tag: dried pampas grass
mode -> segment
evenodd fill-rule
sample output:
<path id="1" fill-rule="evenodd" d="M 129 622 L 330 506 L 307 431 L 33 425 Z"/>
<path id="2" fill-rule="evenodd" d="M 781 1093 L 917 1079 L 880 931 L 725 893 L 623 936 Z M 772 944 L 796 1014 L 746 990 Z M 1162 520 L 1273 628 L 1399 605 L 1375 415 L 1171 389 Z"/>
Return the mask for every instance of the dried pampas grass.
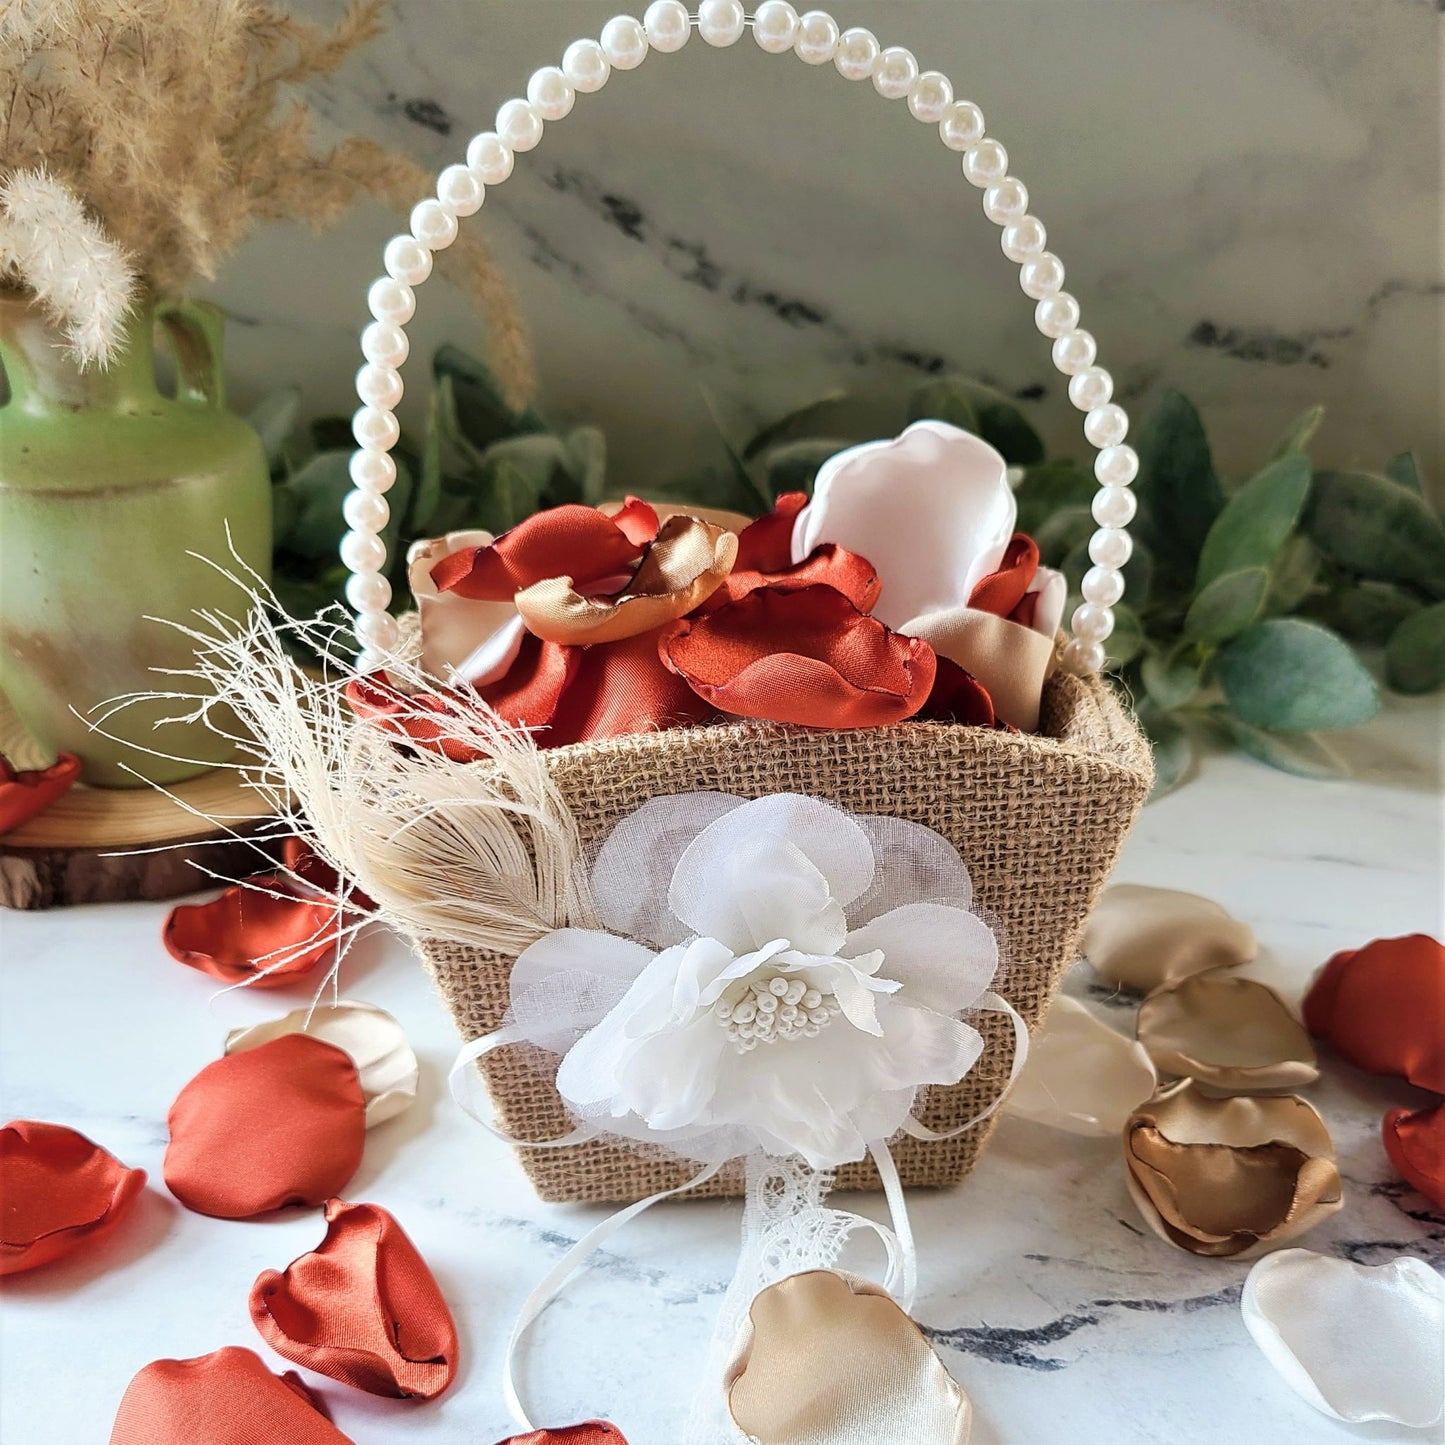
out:
<path id="1" fill-rule="evenodd" d="M 334 73 L 348 56 L 382 29 L 385 0 L 351 0 L 333 26 L 306 24 L 263 0 L 0 0 L 0 180 L 43 168 L 64 184 L 114 244 L 131 257 L 145 284 L 160 294 L 176 295 L 215 275 L 220 262 L 259 221 L 294 220 L 321 230 L 364 194 L 404 215 L 432 191 L 432 175 L 410 159 L 355 136 L 330 147 L 316 145 L 311 109 L 295 95 L 299 86 Z M 519 406 L 533 391 L 532 360 L 515 299 L 474 228 L 467 228 L 454 245 L 438 255 L 438 266 L 483 306 L 491 326 L 493 363 L 510 401 Z M 20 281 L 39 292 L 28 266 L 15 266 Z"/>

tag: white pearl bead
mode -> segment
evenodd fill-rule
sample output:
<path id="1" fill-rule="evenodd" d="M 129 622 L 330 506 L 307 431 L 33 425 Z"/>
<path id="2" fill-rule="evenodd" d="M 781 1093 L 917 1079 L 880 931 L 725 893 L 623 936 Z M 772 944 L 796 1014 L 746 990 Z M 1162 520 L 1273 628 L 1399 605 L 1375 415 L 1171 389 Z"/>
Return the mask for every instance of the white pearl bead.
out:
<path id="1" fill-rule="evenodd" d="M 1063 264 L 1056 255 L 1046 251 L 1022 264 L 1020 275 L 1020 284 L 1025 294 L 1036 300 L 1040 300 L 1059 291 L 1062 287 L 1065 275 Z"/>
<path id="2" fill-rule="evenodd" d="M 1131 558 L 1133 546 L 1132 539 L 1125 530 L 1114 528 L 1100 528 L 1090 539 L 1088 550 L 1091 561 L 1100 567 L 1122 568 Z"/>
<path id="3" fill-rule="evenodd" d="M 1124 579 L 1118 569 L 1094 566 L 1085 573 L 1081 583 L 1081 595 L 1088 602 L 1107 607 L 1112 606 L 1122 598 L 1125 588 Z"/>
<path id="4" fill-rule="evenodd" d="M 880 53 L 879 43 L 872 32 L 862 27 L 851 27 L 840 36 L 834 59 L 836 69 L 846 79 L 857 81 L 871 77 L 874 64 Z"/>
<path id="5" fill-rule="evenodd" d="M 374 449 L 361 449 L 352 454 L 349 465 L 349 474 L 356 488 L 380 494 L 389 490 L 394 485 L 397 475 L 397 467 L 394 459 L 389 453 Z"/>
<path id="6" fill-rule="evenodd" d="M 396 619 L 385 611 L 363 613 L 357 620 L 355 630 L 357 637 L 369 650 L 384 652 L 392 650 L 397 643 L 398 631 Z"/>
<path id="7" fill-rule="evenodd" d="M 1105 661 L 1105 652 L 1101 642 L 1086 642 L 1076 638 L 1070 641 L 1063 650 L 1063 662 L 1068 671 L 1078 676 L 1087 676 L 1101 671 Z"/>
<path id="8" fill-rule="evenodd" d="M 1089 366 L 1082 370 L 1071 379 L 1068 390 L 1070 400 L 1077 409 L 1087 412 L 1101 406 L 1111 399 L 1113 387 L 1112 377 L 1106 369 L 1096 366 Z"/>
<path id="9" fill-rule="evenodd" d="M 383 255 L 384 266 L 389 276 L 410 286 L 420 285 L 430 276 L 433 267 L 432 252 L 414 237 L 408 234 L 393 237 L 386 245 Z"/>
<path id="10" fill-rule="evenodd" d="M 1005 177 L 1008 169 L 1008 157 L 1005 148 L 996 140 L 985 138 L 965 152 L 962 164 L 965 176 L 973 185 L 983 188 Z"/>
<path id="11" fill-rule="evenodd" d="M 369 363 L 358 370 L 355 380 L 355 389 L 361 401 L 370 406 L 393 410 L 402 398 L 404 388 L 400 375 L 394 368 Z"/>
<path id="12" fill-rule="evenodd" d="M 373 283 L 368 293 L 368 304 L 371 315 L 377 320 L 403 326 L 410 321 L 415 312 L 415 298 L 410 286 L 389 277 L 383 277 Z"/>
<path id="13" fill-rule="evenodd" d="M 1055 339 L 1052 351 L 1054 365 L 1063 374 L 1072 376 L 1092 364 L 1097 354 L 1096 340 L 1091 333 L 1085 330 L 1072 330 Z"/>
<path id="14" fill-rule="evenodd" d="M 347 580 L 345 594 L 348 602 L 357 612 L 383 612 L 388 606 L 392 597 L 392 588 L 390 582 L 383 574 L 377 572 L 353 573 Z"/>
<path id="15" fill-rule="evenodd" d="M 362 332 L 361 343 L 362 352 L 367 361 L 379 366 L 398 368 L 403 365 L 409 354 L 409 342 L 405 332 L 399 327 L 386 322 L 373 321 Z"/>
<path id="16" fill-rule="evenodd" d="M 364 675 L 384 670 L 388 667 L 389 660 L 386 655 L 369 649 L 365 649 L 356 656 L 354 668 L 357 674 Z"/>
<path id="17" fill-rule="evenodd" d="M 927 71 L 919 75 L 908 95 L 909 110 L 916 120 L 928 124 L 940 123 L 953 103 L 953 91 L 952 84 L 948 77 L 937 71 Z"/>
<path id="18" fill-rule="evenodd" d="M 538 69 L 529 80 L 527 88 L 527 101 L 543 121 L 555 121 L 563 119 L 572 111 L 575 101 L 575 91 L 562 70 L 555 66 L 547 66 Z"/>
<path id="19" fill-rule="evenodd" d="M 480 178 L 468 165 L 455 164 L 445 168 L 439 175 L 437 185 L 437 198 L 444 208 L 457 217 L 470 216 L 480 209 L 485 197 L 485 188 Z"/>
<path id="20" fill-rule="evenodd" d="M 1139 468 L 1139 459 L 1134 449 L 1126 444 L 1103 448 L 1096 457 L 1094 467 L 1096 479 L 1103 485 L 1128 486 L 1136 479 Z"/>
<path id="21" fill-rule="evenodd" d="M 1003 226 L 1018 220 L 1026 214 L 1030 195 L 1025 185 L 1014 177 L 1007 177 L 987 188 L 984 194 L 983 205 L 986 216 L 997 225 Z"/>
<path id="22" fill-rule="evenodd" d="M 1125 528 L 1133 519 L 1137 510 L 1137 501 L 1135 493 L 1127 487 L 1104 486 L 1095 494 L 1091 508 L 1094 519 L 1102 528 Z"/>
<path id="23" fill-rule="evenodd" d="M 386 560 L 386 548 L 380 537 L 366 532 L 350 531 L 343 535 L 339 549 L 340 558 L 349 570 L 356 573 L 375 573 L 380 571 Z"/>
<path id="24" fill-rule="evenodd" d="M 436 199 L 427 199 L 417 204 L 411 212 L 410 221 L 411 230 L 416 239 L 433 251 L 444 249 L 455 241 L 459 228 L 458 218 Z"/>
<path id="25" fill-rule="evenodd" d="M 1114 616 L 1109 608 L 1090 603 L 1083 603 L 1074 612 L 1071 621 L 1071 628 L 1076 638 L 1083 641 L 1101 642 L 1112 633 L 1114 626 Z"/>
<path id="26" fill-rule="evenodd" d="M 743 35 L 745 14 L 741 0 L 701 0 L 698 9 L 698 28 L 700 37 L 711 46 L 726 47 L 736 43 Z"/>
<path id="27" fill-rule="evenodd" d="M 564 75 L 578 93 L 588 94 L 597 92 L 605 85 L 610 76 L 611 65 L 603 48 L 596 40 L 582 39 L 572 43 L 564 53 L 561 67 Z"/>
<path id="28" fill-rule="evenodd" d="M 673 53 L 680 50 L 687 42 L 690 34 L 690 19 L 686 6 L 678 0 L 653 0 L 645 12 L 643 21 L 650 46 L 662 53 Z"/>
<path id="29" fill-rule="evenodd" d="M 1037 329 L 1046 337 L 1057 338 L 1076 328 L 1080 317 L 1079 306 L 1074 297 L 1065 291 L 1041 300 L 1036 308 L 1035 321 Z"/>
<path id="30" fill-rule="evenodd" d="M 352 427 L 353 435 L 360 447 L 389 451 L 399 438 L 399 424 L 394 414 L 383 408 L 372 406 L 363 406 L 354 413 Z"/>
<path id="31" fill-rule="evenodd" d="M 906 97 L 911 91 L 919 73 L 918 64 L 912 52 L 905 48 L 895 46 L 882 50 L 875 62 L 872 71 L 872 78 L 875 90 L 886 99 L 898 99 Z"/>
<path id="32" fill-rule="evenodd" d="M 794 6 L 785 0 L 766 0 L 758 6 L 753 18 L 753 32 L 755 41 L 761 49 L 770 54 L 781 54 L 793 48 L 798 36 L 801 22 Z"/>
<path id="33" fill-rule="evenodd" d="M 1098 449 L 1123 442 L 1128 432 L 1128 416 L 1118 404 L 1109 403 L 1090 411 L 1085 419 L 1084 432 L 1087 440 Z"/>
<path id="34" fill-rule="evenodd" d="M 485 185 L 498 185 L 511 175 L 514 165 L 514 155 L 511 147 L 493 131 L 481 132 L 471 140 L 467 152 L 467 163 Z"/>
<path id="35" fill-rule="evenodd" d="M 821 65 L 834 59 L 839 41 L 839 26 L 829 13 L 819 10 L 806 12 L 800 19 L 794 45 L 795 52 L 801 60 L 810 65 Z"/>
<path id="36" fill-rule="evenodd" d="M 600 44 L 611 66 L 622 71 L 630 71 L 641 65 L 649 50 L 648 38 L 644 25 L 632 16 L 620 15 L 607 22 L 601 33 Z"/>
<path id="37" fill-rule="evenodd" d="M 543 132 L 543 121 L 527 100 L 513 99 L 504 103 L 498 111 L 495 124 L 496 133 L 515 152 L 531 151 L 541 140 Z"/>
<path id="38" fill-rule="evenodd" d="M 343 516 L 349 527 L 358 532 L 380 533 L 385 527 L 390 517 L 389 507 L 384 498 L 370 491 L 356 490 L 347 494 L 343 502 Z"/>
<path id="39" fill-rule="evenodd" d="M 1020 263 L 1043 252 L 1047 241 L 1046 229 L 1036 217 L 1026 215 L 1004 228 L 1001 237 L 1001 247 L 1005 255 L 1014 262 Z"/>
<path id="40" fill-rule="evenodd" d="M 978 105 L 968 101 L 954 101 L 940 121 L 940 137 L 949 149 L 961 152 L 969 149 L 985 136 L 985 123 L 983 115 Z"/>

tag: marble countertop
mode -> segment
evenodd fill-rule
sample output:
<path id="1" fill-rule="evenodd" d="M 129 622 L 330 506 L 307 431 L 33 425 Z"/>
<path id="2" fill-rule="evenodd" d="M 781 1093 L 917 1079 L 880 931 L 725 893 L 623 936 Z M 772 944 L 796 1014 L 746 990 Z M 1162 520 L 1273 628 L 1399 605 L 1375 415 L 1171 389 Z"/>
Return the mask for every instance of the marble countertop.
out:
<path id="1" fill-rule="evenodd" d="M 132 1219 L 99 1247 L 0 1289 L 0 1439 L 7 1445 L 98 1445 L 130 1377 L 147 1362 L 245 1344 L 280 1369 L 247 1317 L 251 1281 L 320 1242 L 319 1212 L 291 1213 L 260 1223 L 219 1222 L 179 1208 L 160 1183 L 167 1108 L 180 1086 L 220 1052 L 228 1028 L 293 1008 L 305 989 L 215 996 L 208 980 L 169 961 L 158 941 L 165 906 L 132 904 L 0 917 L 5 983 L 0 1056 L 5 1114 L 71 1124 L 152 1176 Z M 1340 1425 L 1312 1411 L 1284 1386 L 1246 1336 L 1236 1304 L 1247 1265 L 1186 1256 L 1147 1234 L 1126 1195 L 1118 1147 L 1005 1118 L 974 1174 L 958 1189 L 913 1198 L 923 1282 L 916 1314 L 975 1403 L 974 1445 L 1314 1442 L 1425 1440 L 1429 1432 Z M 1126 848 L 1118 879 L 1193 889 L 1218 899 L 1257 929 L 1264 955 L 1252 969 L 1294 998 L 1331 951 L 1382 935 L 1441 930 L 1441 805 L 1431 774 L 1440 714 L 1422 704 L 1398 707 L 1348 741 L 1367 773 L 1348 782 L 1302 781 L 1236 756 L 1211 756 L 1194 782 L 1147 809 Z M 370 937 L 348 962 L 345 993 L 384 1006 L 404 1023 L 424 1063 L 420 1099 L 412 1112 L 374 1131 L 348 1196 L 393 1210 L 432 1266 L 457 1316 L 465 1357 L 454 1389 L 434 1404 L 382 1401 L 320 1381 L 338 1426 L 361 1445 L 486 1445 L 510 1433 L 498 1383 L 501 1348 L 522 1296 L 602 1211 L 538 1204 L 512 1157 L 451 1106 L 443 1083 L 456 1038 L 421 969 L 394 938 Z M 536 1413 L 556 1425 L 599 1416 L 615 1421 L 634 1445 L 675 1443 L 736 1249 L 736 1204 L 666 1205 L 610 1241 L 597 1264 L 540 1322 L 525 1370 Z M 1347 1189 L 1345 1207 L 1300 1243 L 1372 1264 L 1408 1252 L 1445 1269 L 1445 1220 L 1391 1177 L 1377 1134 L 1380 1114 L 1412 1091 L 1330 1063 L 1310 1095 L 1334 1130 Z M 1123 1028 L 1130 1018 L 1078 968 L 1067 986 Z"/>

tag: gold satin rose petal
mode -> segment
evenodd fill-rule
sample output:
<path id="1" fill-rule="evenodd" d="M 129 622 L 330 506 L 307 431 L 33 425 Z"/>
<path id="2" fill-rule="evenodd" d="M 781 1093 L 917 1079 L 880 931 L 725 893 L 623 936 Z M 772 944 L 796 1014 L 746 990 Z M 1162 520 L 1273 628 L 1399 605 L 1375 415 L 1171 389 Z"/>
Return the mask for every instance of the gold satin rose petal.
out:
<path id="1" fill-rule="evenodd" d="M 342 1000 L 333 1006 L 302 1007 L 276 1019 L 229 1032 L 223 1053 L 229 1055 L 251 1049 L 288 1034 L 304 1034 L 337 1047 L 350 1056 L 357 1069 L 366 1106 L 365 1123 L 369 1129 L 405 1111 L 415 1101 L 419 1075 L 418 1060 L 396 1018 L 376 1006 L 353 1000 Z"/>
<path id="2" fill-rule="evenodd" d="M 1297 1096 L 1214 1098 L 1202 1093 L 1191 1080 L 1184 1080 L 1159 1093 L 1130 1117 L 1123 1138 L 1128 1189 L 1143 1218 L 1161 1238 L 1196 1255 L 1245 1258 L 1299 1235 L 1340 1209 L 1342 1186 L 1329 1130 L 1313 1107 Z"/>
<path id="3" fill-rule="evenodd" d="M 1100 1021 L 1079 1002 L 1062 994 L 1055 999 L 1043 1024 L 1032 1040 L 1027 1062 L 1007 1097 L 1006 1112 L 1058 1129 L 1089 1136 L 1118 1136 L 1130 1114 L 1157 1089 L 1157 1074 L 1145 1049 Z"/>
<path id="4" fill-rule="evenodd" d="M 612 596 L 585 596 L 576 590 L 570 577 L 549 578 L 516 593 L 515 606 L 529 630 L 544 641 L 573 645 L 587 645 L 618 641 L 652 631 L 689 613 L 712 595 L 731 571 L 738 552 L 737 534 L 694 517 L 679 515 L 665 521 L 625 589 Z"/>
<path id="5" fill-rule="evenodd" d="M 1255 980 L 1237 976 L 1229 969 L 1193 974 L 1150 994 L 1139 1007 L 1136 1035 L 1161 1074 L 1192 1078 L 1210 1088 L 1233 1093 L 1248 1093 L 1299 1088 L 1313 1082 L 1319 1073 L 1315 1051 L 1305 1028 L 1275 991 Z"/>
<path id="6" fill-rule="evenodd" d="M 1191 893 L 1131 884 L 1120 884 L 1106 889 L 1086 926 L 1080 947 L 1098 977 L 1119 987 L 1147 993 L 1164 984 L 1209 969 L 1233 966 L 1254 960 L 1258 952 L 1254 932 L 1215 902 Z"/>
<path id="7" fill-rule="evenodd" d="M 912 1321 L 879 1285 L 829 1270 L 793 1275 L 762 1291 L 753 1301 L 724 1382 L 728 1409 L 735 1426 L 759 1445 L 878 1445 L 884 1441 L 921 1445 L 967 1445 L 971 1426 L 971 1403 Z"/>

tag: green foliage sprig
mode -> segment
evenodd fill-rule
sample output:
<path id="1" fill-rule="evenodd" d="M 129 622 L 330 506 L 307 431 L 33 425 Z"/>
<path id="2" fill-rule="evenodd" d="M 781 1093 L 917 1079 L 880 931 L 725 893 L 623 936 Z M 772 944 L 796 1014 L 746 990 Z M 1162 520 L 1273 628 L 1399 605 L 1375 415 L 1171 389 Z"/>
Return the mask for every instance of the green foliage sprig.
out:
<path id="1" fill-rule="evenodd" d="M 1426 499 L 1414 457 L 1398 454 L 1378 472 L 1316 470 L 1308 451 L 1324 413 L 1316 406 L 1295 421 L 1257 472 L 1229 486 L 1220 480 L 1200 417 L 1186 397 L 1169 391 L 1146 418 L 1133 441 L 1140 458 L 1126 595 L 1107 646 L 1110 666 L 1130 689 L 1155 749 L 1161 792 L 1187 777 L 1200 739 L 1212 733 L 1273 766 L 1315 777 L 1335 771 L 1334 754 L 1317 734 L 1361 724 L 1379 710 L 1379 685 L 1356 649 L 1383 649 L 1384 678 L 1397 692 L 1426 693 L 1445 683 L 1445 524 Z M 604 435 L 591 426 L 555 433 L 535 410 L 513 411 L 483 364 L 449 345 L 437 351 L 424 437 L 402 436 L 386 540 L 396 607 L 409 605 L 404 554 L 413 540 L 473 526 L 499 533 L 540 508 L 571 502 L 595 503 L 624 489 L 607 485 Z M 299 397 L 292 391 L 269 398 L 253 418 L 272 457 L 276 524 L 275 584 L 285 606 L 302 616 L 340 598 L 347 574 L 337 559 L 351 445 L 346 418 L 318 419 L 303 439 L 293 435 Z M 1045 563 L 1065 572 L 1075 604 L 1088 557 L 1095 480 L 1073 459 L 1048 458 L 1037 432 L 1010 398 L 973 380 L 937 378 L 916 390 L 906 419 L 943 419 L 981 436 L 1003 453 L 1017 482 L 1020 529 L 1036 537 Z M 658 498 L 760 514 L 784 491 L 808 490 L 825 459 L 864 438 L 856 401 L 836 392 L 775 420 L 741 443 L 723 436 L 719 459 L 647 490 Z"/>

